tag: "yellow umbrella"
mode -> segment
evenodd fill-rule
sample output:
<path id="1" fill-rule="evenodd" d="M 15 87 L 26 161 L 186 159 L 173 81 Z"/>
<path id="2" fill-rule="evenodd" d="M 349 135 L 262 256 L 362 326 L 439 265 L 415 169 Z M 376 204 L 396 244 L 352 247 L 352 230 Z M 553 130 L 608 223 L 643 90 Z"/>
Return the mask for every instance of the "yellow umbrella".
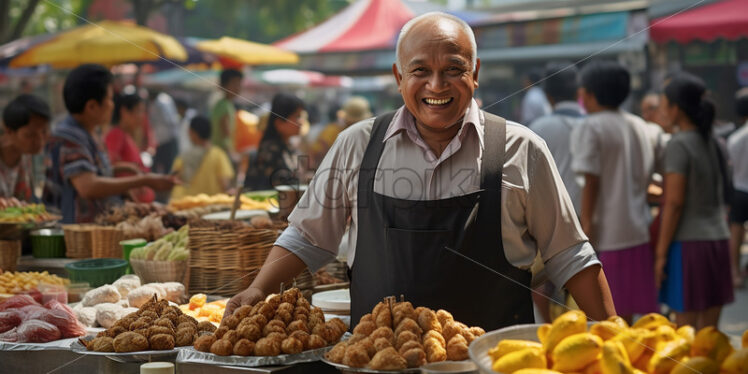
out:
<path id="1" fill-rule="evenodd" d="M 47 64 L 57 68 L 67 68 L 86 63 L 96 63 L 109 66 L 123 63 L 153 61 L 158 60 L 163 57 L 173 60 L 182 61 L 187 60 L 187 53 L 184 47 L 175 38 L 158 32 L 146 27 L 138 26 L 129 22 L 109 21 L 103 21 L 95 25 L 85 25 L 62 32 L 58 35 L 27 50 L 11 60 L 9 67 L 21 67 Z"/>
<path id="2" fill-rule="evenodd" d="M 195 46 L 198 50 L 234 60 L 241 63 L 249 65 L 276 64 L 294 64 L 298 63 L 299 59 L 297 54 L 269 45 L 224 36 L 216 40 L 209 40 L 198 42 Z"/>

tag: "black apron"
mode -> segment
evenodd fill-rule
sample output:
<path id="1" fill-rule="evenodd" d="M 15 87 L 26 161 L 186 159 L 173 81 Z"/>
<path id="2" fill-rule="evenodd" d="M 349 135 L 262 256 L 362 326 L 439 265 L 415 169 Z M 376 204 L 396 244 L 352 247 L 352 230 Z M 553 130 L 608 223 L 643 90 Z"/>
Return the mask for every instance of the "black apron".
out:
<path id="1" fill-rule="evenodd" d="M 515 324 L 534 322 L 530 290 L 531 272 L 515 268 L 505 257 L 501 235 L 501 181 L 506 139 L 505 120 L 485 112 L 485 143 L 481 171 L 481 189 L 471 194 L 438 200 L 413 201 L 387 197 L 373 192 L 375 174 L 384 146 L 383 139 L 394 113 L 390 113 L 376 118 L 360 170 L 358 185 L 358 232 L 354 264 L 351 270 L 351 310 L 353 325 L 385 297 L 402 295 L 416 306 L 447 310 L 459 321 L 472 326 L 480 326 L 488 331 Z"/>

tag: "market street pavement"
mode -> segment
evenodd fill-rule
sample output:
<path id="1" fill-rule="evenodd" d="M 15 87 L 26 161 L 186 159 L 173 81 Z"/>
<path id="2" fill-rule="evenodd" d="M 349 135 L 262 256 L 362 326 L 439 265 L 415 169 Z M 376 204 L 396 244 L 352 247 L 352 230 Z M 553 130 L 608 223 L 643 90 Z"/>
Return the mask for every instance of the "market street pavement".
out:
<path id="1" fill-rule="evenodd" d="M 729 335 L 730 335 L 735 346 L 740 346 L 740 338 L 742 334 L 748 327 L 748 287 L 735 290 L 735 302 L 724 308 L 721 316 L 719 329 Z M 744 244 L 742 248 L 741 265 L 741 269 L 745 269 L 748 262 L 748 244 Z M 748 286 L 748 281 L 745 285 Z"/>

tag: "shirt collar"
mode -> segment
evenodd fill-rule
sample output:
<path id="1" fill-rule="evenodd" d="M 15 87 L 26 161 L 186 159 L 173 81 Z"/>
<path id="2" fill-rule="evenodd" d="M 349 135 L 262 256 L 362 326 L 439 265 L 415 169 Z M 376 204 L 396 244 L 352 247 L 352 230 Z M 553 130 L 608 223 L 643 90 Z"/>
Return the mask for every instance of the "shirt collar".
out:
<path id="1" fill-rule="evenodd" d="M 401 106 L 397 111 L 384 137 L 383 142 L 385 142 L 399 133 L 404 132 L 408 135 L 413 142 L 420 145 L 423 141 L 418 132 L 415 123 L 415 118 L 408 110 L 406 106 Z M 467 133 L 466 128 L 473 127 L 477 132 L 481 145 L 483 144 L 483 126 L 484 116 L 477 103 L 473 98 L 467 109 L 460 129 L 457 135 L 459 139 L 463 140 Z"/>

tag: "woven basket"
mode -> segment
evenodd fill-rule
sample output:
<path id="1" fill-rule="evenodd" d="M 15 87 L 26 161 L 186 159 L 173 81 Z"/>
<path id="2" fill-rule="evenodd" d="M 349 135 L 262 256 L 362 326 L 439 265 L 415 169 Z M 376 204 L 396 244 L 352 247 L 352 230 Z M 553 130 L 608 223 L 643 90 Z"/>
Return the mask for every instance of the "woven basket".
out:
<path id="1" fill-rule="evenodd" d="M 166 282 L 182 282 L 188 265 L 188 260 L 178 261 L 153 261 L 137 259 L 131 259 L 130 263 L 136 275 L 140 277 L 143 283 Z"/>
<path id="2" fill-rule="evenodd" d="M 190 255 L 189 264 L 189 287 L 190 293 L 202 293 L 226 296 L 232 296 L 247 288 L 259 271 L 277 238 L 279 231 L 270 229 L 255 229 L 244 224 L 224 221 L 211 223 L 203 222 L 190 225 L 189 242 Z"/>
<path id="3" fill-rule="evenodd" d="M 87 224 L 72 224 L 63 226 L 66 250 L 66 257 L 71 258 L 92 258 L 92 232 L 96 226 Z"/>
<path id="4" fill-rule="evenodd" d="M 4 271 L 15 271 L 21 254 L 22 241 L 18 240 L 0 240 L 0 268 Z"/>
<path id="5" fill-rule="evenodd" d="M 123 231 L 113 227 L 101 226 L 95 226 L 91 232 L 91 257 L 96 258 L 122 258 L 122 248 L 119 243 L 124 239 Z"/>

